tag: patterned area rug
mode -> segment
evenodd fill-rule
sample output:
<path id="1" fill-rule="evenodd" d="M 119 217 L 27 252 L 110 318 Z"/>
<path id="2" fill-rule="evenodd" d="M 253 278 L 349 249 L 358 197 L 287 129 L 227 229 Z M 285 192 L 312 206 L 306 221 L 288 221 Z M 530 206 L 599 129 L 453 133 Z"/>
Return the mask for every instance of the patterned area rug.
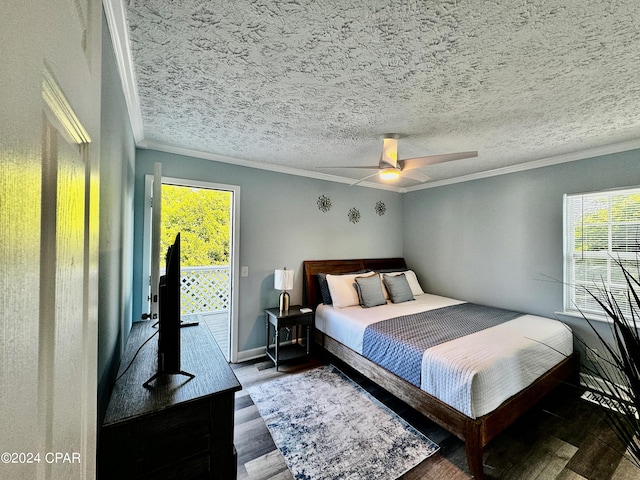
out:
<path id="1" fill-rule="evenodd" d="M 250 388 L 249 392 L 294 477 L 307 480 L 334 479 L 395 479 L 437 451 L 439 447 L 352 381 L 336 368 L 331 365 L 288 376 Z"/>

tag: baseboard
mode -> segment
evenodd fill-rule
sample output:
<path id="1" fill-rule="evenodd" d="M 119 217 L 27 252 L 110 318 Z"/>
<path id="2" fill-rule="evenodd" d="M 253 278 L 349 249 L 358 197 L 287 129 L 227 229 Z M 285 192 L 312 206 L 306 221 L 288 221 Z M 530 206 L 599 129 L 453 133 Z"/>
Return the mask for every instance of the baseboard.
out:
<path id="1" fill-rule="evenodd" d="M 610 381 L 601 377 L 590 374 L 584 373 L 580 373 L 580 382 L 581 386 L 600 393 L 605 394 L 615 388 L 617 392 L 624 388 L 620 385 L 612 386 Z"/>
<path id="2" fill-rule="evenodd" d="M 593 375 L 580 372 L 580 385 L 586 388 L 591 388 L 603 392 L 604 390 L 603 386 L 606 384 L 605 380 L 600 377 L 597 377 Z"/>
<path id="3" fill-rule="evenodd" d="M 238 352 L 237 363 L 253 360 L 262 357 L 266 357 L 265 347 L 260 347 L 252 349 Z M 287 340 L 280 343 L 281 346 L 292 344 L 294 342 L 291 340 Z M 270 344 L 269 347 L 272 348 L 276 345 L 274 344 Z"/>
<path id="4" fill-rule="evenodd" d="M 583 399 L 599 405 L 606 408 L 622 413 L 633 413 L 638 419 L 640 417 L 629 397 L 625 395 L 623 399 L 612 398 L 609 392 L 615 391 L 617 396 L 624 392 L 624 388 L 618 385 L 614 387 L 608 386 L 611 382 L 595 375 L 580 373 L 580 384 L 588 390 L 582 396 Z"/>
<path id="5" fill-rule="evenodd" d="M 253 360 L 257 358 L 266 357 L 265 347 L 260 347 L 252 349 L 238 352 L 237 363 L 241 363 L 241 362 Z"/>

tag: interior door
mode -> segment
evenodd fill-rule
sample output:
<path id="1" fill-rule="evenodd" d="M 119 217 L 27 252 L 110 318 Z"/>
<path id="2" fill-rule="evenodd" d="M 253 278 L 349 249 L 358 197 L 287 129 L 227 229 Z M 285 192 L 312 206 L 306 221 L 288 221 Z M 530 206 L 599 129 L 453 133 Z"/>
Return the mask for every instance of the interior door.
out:
<path id="1" fill-rule="evenodd" d="M 143 255 L 144 259 L 142 273 L 143 281 L 148 282 L 142 289 L 143 296 L 142 305 L 147 305 L 146 310 L 142 314 L 142 320 L 158 320 L 159 307 L 160 250 L 162 200 L 162 165 L 157 161 L 154 165 L 154 174 L 145 176 L 145 205 L 143 222 L 144 226 Z"/>
<path id="2" fill-rule="evenodd" d="M 36 9 L 30 2 L 0 2 L 1 41 L 0 98 L 0 302 L 0 454 L 0 478 L 23 479 L 90 479 L 95 477 L 96 440 L 97 344 L 100 96 L 101 8 L 93 2 L 52 0 L 39 3 Z M 67 458 L 56 458 L 54 452 L 69 453 Z"/>
<path id="3" fill-rule="evenodd" d="M 153 188 L 153 195 L 151 204 L 152 208 L 151 243 L 151 261 L 150 284 L 150 311 L 152 319 L 157 319 L 159 311 L 159 288 L 160 266 L 160 248 L 161 226 L 162 198 L 162 169 L 160 163 L 155 163 L 154 167 Z"/>
<path id="4" fill-rule="evenodd" d="M 42 414 L 46 451 L 53 451 L 63 445 L 70 451 L 78 450 L 78 443 L 85 435 L 83 421 L 70 422 L 65 419 L 81 418 L 88 413 L 82 395 L 78 395 L 78 390 L 90 377 L 87 364 L 78 360 L 86 357 L 86 338 L 91 327 L 88 323 L 88 267 L 85 263 L 88 246 L 88 202 L 87 181 L 89 136 L 78 143 L 57 125 L 57 118 L 52 121 L 46 115 L 44 123 L 44 136 L 43 175 L 52 181 L 43 183 L 42 198 L 42 227 L 40 291 L 39 364 L 39 406 Z M 45 462 L 43 466 L 47 478 L 64 472 L 71 479 L 78 467 L 68 463 L 60 467 Z"/>

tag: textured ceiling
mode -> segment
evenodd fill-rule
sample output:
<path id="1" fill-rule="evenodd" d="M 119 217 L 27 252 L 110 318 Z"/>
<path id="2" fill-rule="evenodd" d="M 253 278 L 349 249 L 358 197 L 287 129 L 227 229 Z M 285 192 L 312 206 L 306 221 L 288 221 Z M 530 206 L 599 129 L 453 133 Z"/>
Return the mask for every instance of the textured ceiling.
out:
<path id="1" fill-rule="evenodd" d="M 400 133 L 400 158 L 470 150 L 479 150 L 479 157 L 421 168 L 434 182 L 517 166 L 555 157 L 618 144 L 634 144 L 640 137 L 640 4 L 637 0 L 551 1 L 468 0 L 464 1 L 373 0 L 241 0 L 227 1 L 185 0 L 127 0 L 125 10 L 143 133 L 140 144 L 155 148 L 185 149 L 267 168 L 307 170 L 317 175 L 316 165 L 377 165 L 384 133 Z M 325 173 L 358 180 L 369 171 L 328 169 Z M 404 181 L 398 185 L 408 187 L 416 182 Z"/>

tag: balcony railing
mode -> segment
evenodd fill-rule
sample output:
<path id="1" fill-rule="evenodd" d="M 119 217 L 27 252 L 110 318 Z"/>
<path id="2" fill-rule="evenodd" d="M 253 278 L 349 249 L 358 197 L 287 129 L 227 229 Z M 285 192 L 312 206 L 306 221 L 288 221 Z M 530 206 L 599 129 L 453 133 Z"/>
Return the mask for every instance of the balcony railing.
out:
<path id="1" fill-rule="evenodd" d="M 230 271 L 230 266 L 211 266 L 185 267 L 181 268 L 181 315 L 211 313 L 221 313 L 229 310 L 231 278 Z"/>

